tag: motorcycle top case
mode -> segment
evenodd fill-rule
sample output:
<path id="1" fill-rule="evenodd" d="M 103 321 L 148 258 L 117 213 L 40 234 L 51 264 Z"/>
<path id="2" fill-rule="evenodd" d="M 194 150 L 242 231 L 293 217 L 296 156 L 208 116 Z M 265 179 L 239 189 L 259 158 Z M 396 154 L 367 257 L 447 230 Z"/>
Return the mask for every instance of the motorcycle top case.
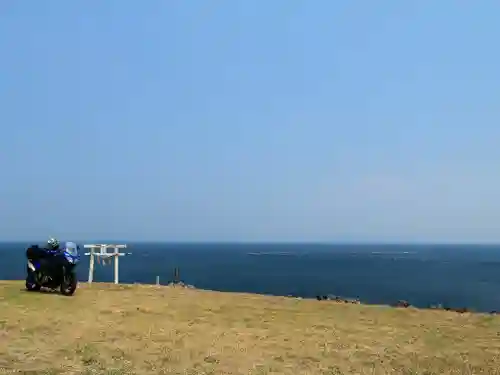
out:
<path id="1" fill-rule="evenodd" d="M 46 251 L 38 246 L 39 245 L 31 245 L 26 251 L 26 257 L 29 259 L 38 259 L 46 257 L 48 255 Z"/>

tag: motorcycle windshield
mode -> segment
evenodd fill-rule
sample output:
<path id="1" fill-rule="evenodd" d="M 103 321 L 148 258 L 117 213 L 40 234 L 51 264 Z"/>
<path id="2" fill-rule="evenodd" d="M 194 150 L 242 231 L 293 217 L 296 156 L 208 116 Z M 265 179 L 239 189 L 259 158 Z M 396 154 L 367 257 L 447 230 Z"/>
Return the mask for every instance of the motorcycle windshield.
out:
<path id="1" fill-rule="evenodd" d="M 65 252 L 75 257 L 78 256 L 78 249 L 77 245 L 73 242 L 66 242 L 65 247 Z"/>

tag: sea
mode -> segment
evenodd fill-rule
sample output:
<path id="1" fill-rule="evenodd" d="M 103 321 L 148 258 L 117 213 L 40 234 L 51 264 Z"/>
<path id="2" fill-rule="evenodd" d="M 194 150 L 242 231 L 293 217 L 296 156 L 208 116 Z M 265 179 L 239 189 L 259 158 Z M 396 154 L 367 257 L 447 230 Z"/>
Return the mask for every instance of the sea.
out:
<path id="1" fill-rule="evenodd" d="M 471 310 L 482 312 L 500 311 L 500 245 L 365 245 L 293 244 L 219 244 L 129 243 L 127 251 L 132 255 L 120 258 L 119 278 L 121 283 L 137 283 L 154 284 L 158 275 L 161 284 L 166 284 L 174 279 L 174 269 L 178 267 L 180 280 L 197 288 L 230 292 L 244 292 L 310 298 L 326 295 L 354 298 L 368 304 L 392 304 L 404 299 L 417 308 L 440 304 L 452 308 L 466 307 Z M 32 243 L 0 243 L 0 279 L 24 279 L 26 270 L 25 248 Z M 113 282 L 113 265 L 96 264 L 94 280 L 101 282 Z M 78 267 L 79 280 L 86 281 L 88 277 L 89 257 L 84 255 Z"/>

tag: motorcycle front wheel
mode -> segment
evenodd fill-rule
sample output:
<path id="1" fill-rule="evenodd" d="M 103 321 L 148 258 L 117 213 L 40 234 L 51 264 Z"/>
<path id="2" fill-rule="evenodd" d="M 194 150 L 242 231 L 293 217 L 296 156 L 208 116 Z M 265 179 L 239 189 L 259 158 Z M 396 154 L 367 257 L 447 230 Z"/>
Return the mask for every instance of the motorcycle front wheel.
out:
<path id="1" fill-rule="evenodd" d="M 77 286 L 77 278 L 75 272 L 71 272 L 67 274 L 66 274 L 60 287 L 60 291 L 62 295 L 68 296 L 72 296 L 76 290 Z"/>

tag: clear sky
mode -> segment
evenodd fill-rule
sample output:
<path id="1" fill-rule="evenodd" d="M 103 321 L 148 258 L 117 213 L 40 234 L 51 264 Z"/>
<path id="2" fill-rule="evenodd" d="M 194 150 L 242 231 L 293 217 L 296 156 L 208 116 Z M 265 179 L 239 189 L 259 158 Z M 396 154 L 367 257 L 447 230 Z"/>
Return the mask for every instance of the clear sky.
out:
<path id="1" fill-rule="evenodd" d="M 363 1 L 303 0 L 149 1 L 25 1 L 5 0 L 0 2 L 0 240 L 55 237 L 60 238 L 186 241 L 406 241 L 500 242 L 500 2 L 491 0 Z"/>

